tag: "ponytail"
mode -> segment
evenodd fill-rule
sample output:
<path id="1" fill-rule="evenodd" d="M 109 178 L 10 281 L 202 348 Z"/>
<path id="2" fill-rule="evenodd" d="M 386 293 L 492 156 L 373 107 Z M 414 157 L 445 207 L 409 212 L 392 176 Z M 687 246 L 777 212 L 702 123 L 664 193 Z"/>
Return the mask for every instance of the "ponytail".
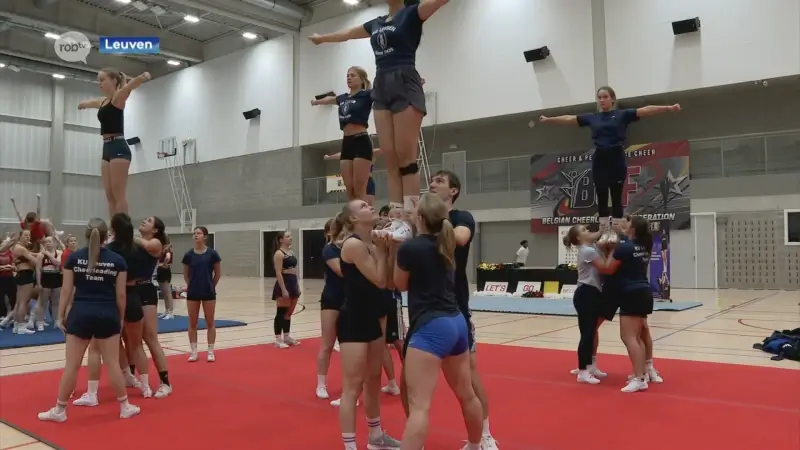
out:
<path id="1" fill-rule="evenodd" d="M 89 234 L 89 256 L 87 269 L 90 273 L 95 268 L 98 262 L 100 254 L 101 243 L 101 239 L 100 232 L 97 228 L 92 228 Z"/>
<path id="2" fill-rule="evenodd" d="M 372 87 L 372 82 L 367 79 L 363 79 L 362 88 L 362 89 L 367 90 L 371 89 Z"/>
<path id="3" fill-rule="evenodd" d="M 571 243 L 568 235 L 564 235 L 562 241 L 563 245 L 568 249 L 569 249 L 572 247 L 572 243 Z"/>
<path id="4" fill-rule="evenodd" d="M 582 225 L 573 225 L 568 231 L 566 235 L 562 239 L 563 244 L 569 249 L 573 246 L 576 246 L 580 244 L 580 239 L 579 239 L 582 227 Z"/>
<path id="5" fill-rule="evenodd" d="M 451 270 L 455 268 L 454 252 L 456 247 L 456 243 L 454 229 L 449 219 L 444 219 L 441 225 L 441 229 L 437 234 L 437 248 L 444 261 L 447 268 Z"/>

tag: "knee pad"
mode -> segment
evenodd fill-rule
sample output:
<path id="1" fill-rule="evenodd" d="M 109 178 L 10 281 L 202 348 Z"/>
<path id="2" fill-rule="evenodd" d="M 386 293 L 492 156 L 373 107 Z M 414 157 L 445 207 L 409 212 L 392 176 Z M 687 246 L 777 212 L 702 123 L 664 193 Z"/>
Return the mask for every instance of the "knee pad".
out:
<path id="1" fill-rule="evenodd" d="M 403 167 L 399 167 L 399 172 L 401 176 L 418 174 L 417 173 L 419 172 L 419 168 L 418 164 L 415 162 Z"/>

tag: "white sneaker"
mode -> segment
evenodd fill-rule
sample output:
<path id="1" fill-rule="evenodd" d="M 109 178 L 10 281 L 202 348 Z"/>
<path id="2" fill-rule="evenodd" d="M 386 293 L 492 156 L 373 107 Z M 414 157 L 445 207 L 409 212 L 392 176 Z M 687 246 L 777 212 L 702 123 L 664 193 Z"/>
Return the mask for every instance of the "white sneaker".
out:
<path id="1" fill-rule="evenodd" d="M 288 346 L 282 339 L 277 339 L 274 344 L 277 348 L 281 349 L 285 349 L 289 348 L 289 344 Z"/>
<path id="2" fill-rule="evenodd" d="M 330 402 L 331 406 L 338 407 L 339 407 L 341 402 L 341 398 L 340 398 Z M 357 402 L 356 406 L 360 406 L 360 400 L 357 400 Z"/>
<path id="3" fill-rule="evenodd" d="M 621 389 L 621 392 L 630 393 L 648 389 L 648 384 L 646 380 L 635 377 L 633 377 L 626 386 Z"/>
<path id="4" fill-rule="evenodd" d="M 60 239 L 62 239 L 64 237 L 65 233 L 65 231 L 63 231 L 55 230 L 55 235 Z"/>
<path id="5" fill-rule="evenodd" d="M 23 335 L 30 335 L 35 333 L 35 331 L 27 327 L 27 323 L 23 323 L 21 324 L 15 324 L 15 326 L 13 332 L 14 334 Z"/>
<path id="6" fill-rule="evenodd" d="M 390 229 L 391 231 L 391 237 L 394 241 L 398 242 L 402 242 L 412 237 L 412 231 L 411 227 L 406 221 L 396 220 L 392 220 Z"/>
<path id="7" fill-rule="evenodd" d="M 664 382 L 663 378 L 661 377 L 659 373 L 653 366 L 647 368 L 647 381 L 653 383 L 660 384 Z"/>
<path id="8" fill-rule="evenodd" d="M 597 378 L 603 378 L 607 377 L 607 373 L 602 371 L 595 366 L 591 365 L 587 367 L 587 369 L 591 375 L 593 375 Z M 580 371 L 579 369 L 573 369 L 570 373 L 573 375 L 578 375 Z"/>
<path id="9" fill-rule="evenodd" d="M 88 392 L 82 394 L 79 398 L 73 401 L 73 405 L 78 406 L 86 406 L 93 407 L 99 405 L 97 394 L 92 394 Z"/>
<path id="10" fill-rule="evenodd" d="M 398 386 L 397 385 L 391 386 L 390 385 L 386 385 L 381 388 L 381 392 L 391 395 L 396 396 L 400 395 L 400 390 Z"/>
<path id="11" fill-rule="evenodd" d="M 336 340 L 333 347 L 333 350 L 337 352 L 340 352 L 340 345 L 338 341 L 339 340 Z"/>
<path id="12" fill-rule="evenodd" d="M 208 351 L 207 356 L 207 362 L 215 362 L 215 355 L 213 351 Z"/>
<path id="13" fill-rule="evenodd" d="M 9 326 L 13 321 L 13 315 L 10 315 L 5 317 L 0 320 L 0 328 L 5 328 Z"/>
<path id="14" fill-rule="evenodd" d="M 290 336 L 286 335 L 285 337 L 284 335 L 284 343 L 290 346 L 296 346 L 300 344 L 300 341 L 297 340 Z"/>
<path id="15" fill-rule="evenodd" d="M 327 399 L 329 398 L 329 394 L 325 385 L 322 386 L 317 386 L 316 390 L 316 394 L 317 398 L 322 399 Z"/>
<path id="16" fill-rule="evenodd" d="M 173 389 L 170 385 L 162 384 L 161 384 L 158 389 L 154 394 L 154 398 L 159 399 L 164 398 L 172 394 Z"/>
<path id="17" fill-rule="evenodd" d="M 134 375 L 130 373 L 126 373 L 125 375 L 125 379 L 126 387 L 130 387 L 140 389 L 142 388 L 141 383 Z"/>
<path id="18" fill-rule="evenodd" d="M 165 313 L 161 318 L 161 319 L 166 320 L 170 320 L 174 319 L 174 314 L 171 312 L 167 312 L 169 313 Z"/>
<path id="19" fill-rule="evenodd" d="M 599 384 L 600 380 L 593 375 L 588 369 L 584 371 L 579 371 L 579 374 L 577 376 L 577 381 L 580 383 L 595 384 Z"/>
<path id="20" fill-rule="evenodd" d="M 140 413 L 140 409 L 139 407 L 129 403 L 130 402 L 126 402 L 120 405 L 120 418 L 125 419 L 130 418 Z"/>
<path id="21" fill-rule="evenodd" d="M 67 418 L 66 410 L 58 411 L 58 408 L 54 407 L 49 410 L 38 414 L 39 420 L 43 421 L 62 422 L 66 422 Z"/>
<path id="22" fill-rule="evenodd" d="M 43 332 L 41 331 L 45 331 L 45 323 L 40 321 L 36 323 L 36 331 Z"/>
<path id="23" fill-rule="evenodd" d="M 196 351 L 192 351 L 188 359 L 188 362 L 196 362 L 198 359 L 198 352 Z"/>
<path id="24" fill-rule="evenodd" d="M 482 435 L 481 445 L 481 449 L 484 450 L 499 450 L 499 448 L 497 444 L 497 441 L 490 435 L 484 435 L 483 437 Z"/>
<path id="25" fill-rule="evenodd" d="M 141 391 L 143 398 L 149 398 L 153 397 L 154 393 L 149 385 L 142 384 Z"/>

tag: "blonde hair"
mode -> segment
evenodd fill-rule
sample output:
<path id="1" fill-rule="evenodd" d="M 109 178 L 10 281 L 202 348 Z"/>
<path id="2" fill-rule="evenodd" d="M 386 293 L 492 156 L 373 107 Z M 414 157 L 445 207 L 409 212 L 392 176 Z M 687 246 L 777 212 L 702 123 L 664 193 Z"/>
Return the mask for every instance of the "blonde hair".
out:
<path id="1" fill-rule="evenodd" d="M 455 236 L 453 227 L 449 219 L 449 212 L 447 206 L 442 199 L 435 195 L 431 194 L 425 194 L 420 198 L 417 208 L 418 213 L 427 232 L 437 236 L 438 252 L 442 257 L 447 268 L 451 269 L 455 268 L 455 264 L 454 253 L 456 246 Z"/>
<path id="2" fill-rule="evenodd" d="M 117 69 L 111 68 L 103 68 L 100 72 L 104 73 L 115 82 L 115 88 L 120 89 L 128 82 L 130 78 L 125 74 Z"/>
<path id="3" fill-rule="evenodd" d="M 100 256 L 100 252 L 103 242 L 107 239 L 108 233 L 108 227 L 104 220 L 99 218 L 94 218 L 89 221 L 85 235 L 88 240 L 89 257 L 88 261 L 87 270 L 92 271 L 96 266 Z"/>
<path id="4" fill-rule="evenodd" d="M 359 66 L 353 66 L 349 69 L 357 73 L 362 83 L 362 89 L 371 89 L 372 84 L 371 83 L 368 74 L 366 70 Z"/>

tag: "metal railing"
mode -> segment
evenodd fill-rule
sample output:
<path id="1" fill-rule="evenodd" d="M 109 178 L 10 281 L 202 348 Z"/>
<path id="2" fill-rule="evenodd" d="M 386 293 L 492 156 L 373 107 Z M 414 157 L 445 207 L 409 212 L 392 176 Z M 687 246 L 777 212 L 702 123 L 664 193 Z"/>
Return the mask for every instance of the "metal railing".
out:
<path id="1" fill-rule="evenodd" d="M 770 133 L 698 140 L 691 140 L 691 175 L 693 179 L 707 179 L 783 173 L 800 173 L 800 130 L 790 132 Z M 499 192 L 526 191 L 530 190 L 530 155 L 514 157 L 467 161 L 466 166 L 466 175 L 463 181 L 465 194 L 493 193 Z M 303 179 L 303 205 L 332 204 L 346 202 L 346 194 L 342 192 L 327 193 L 326 177 Z M 386 170 L 380 170 L 373 173 L 376 186 L 376 198 L 382 200 L 387 199 L 386 178 Z M 440 165 L 431 165 L 431 174 L 440 169 Z"/>

